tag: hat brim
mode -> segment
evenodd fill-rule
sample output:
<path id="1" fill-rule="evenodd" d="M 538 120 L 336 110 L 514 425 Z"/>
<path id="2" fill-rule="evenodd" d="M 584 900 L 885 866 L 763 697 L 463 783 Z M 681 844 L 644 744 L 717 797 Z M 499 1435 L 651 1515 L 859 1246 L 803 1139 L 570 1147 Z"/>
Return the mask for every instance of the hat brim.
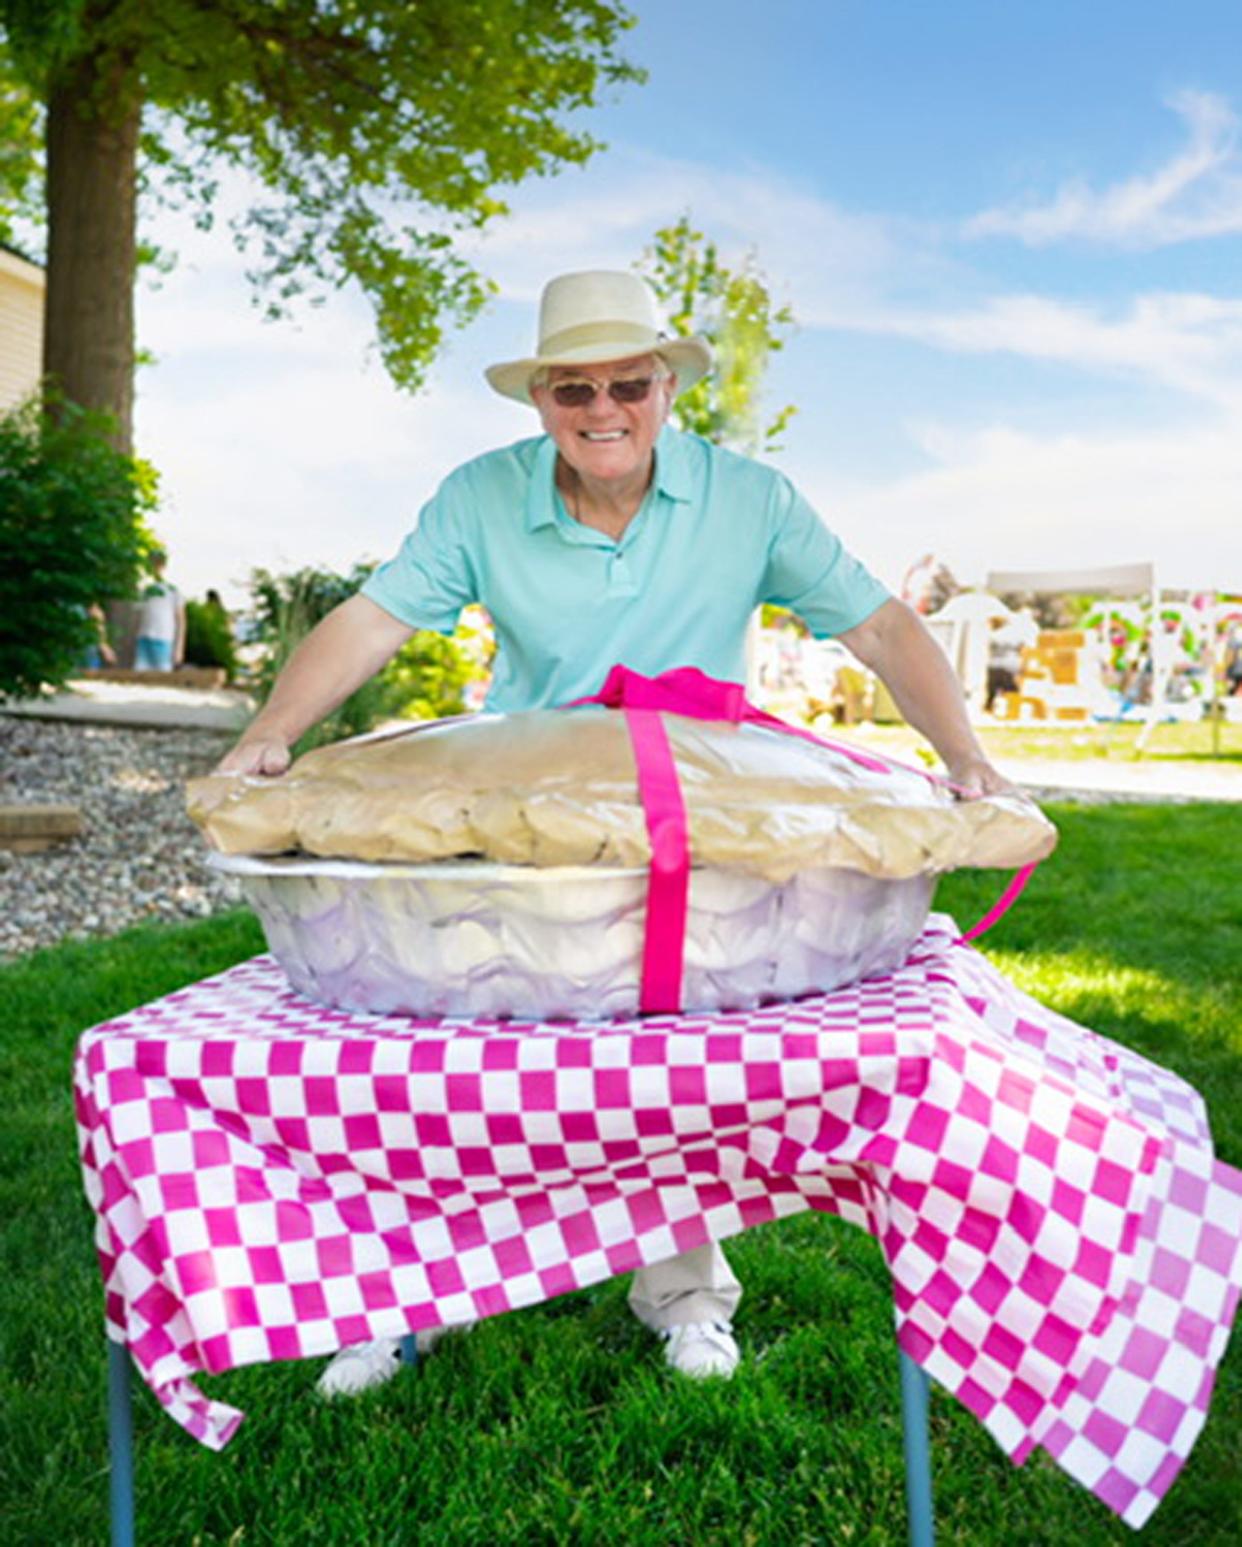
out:
<path id="1" fill-rule="evenodd" d="M 529 383 L 538 370 L 555 366 L 602 364 L 652 353 L 662 359 L 676 378 L 676 394 L 680 395 L 698 382 L 710 371 L 713 361 L 712 348 L 704 338 L 695 336 L 686 338 L 659 339 L 646 348 L 629 341 L 611 347 L 597 344 L 548 356 L 538 356 L 489 366 L 484 373 L 488 382 L 498 393 L 520 402 L 533 404 Z"/>

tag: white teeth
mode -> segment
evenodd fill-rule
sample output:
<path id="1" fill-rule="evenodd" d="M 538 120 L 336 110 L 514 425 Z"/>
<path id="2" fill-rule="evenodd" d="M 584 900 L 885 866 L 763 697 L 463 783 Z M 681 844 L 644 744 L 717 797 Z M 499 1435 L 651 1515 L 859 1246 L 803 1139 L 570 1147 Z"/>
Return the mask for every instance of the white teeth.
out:
<path id="1" fill-rule="evenodd" d="M 627 432 L 623 430 L 608 432 L 582 432 L 585 438 L 591 441 L 615 441 L 624 437 Z"/>

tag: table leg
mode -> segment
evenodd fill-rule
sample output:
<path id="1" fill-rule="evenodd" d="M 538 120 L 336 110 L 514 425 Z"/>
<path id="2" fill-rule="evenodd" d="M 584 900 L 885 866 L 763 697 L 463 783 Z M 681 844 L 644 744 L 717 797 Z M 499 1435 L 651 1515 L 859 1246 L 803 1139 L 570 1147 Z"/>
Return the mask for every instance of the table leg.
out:
<path id="1" fill-rule="evenodd" d="M 929 1385 L 926 1373 L 907 1355 L 899 1349 L 906 1478 L 906 1491 L 910 1547 L 933 1547 L 935 1537 L 928 1423 Z"/>
<path id="2" fill-rule="evenodd" d="M 108 1339 L 108 1363 L 111 1537 L 112 1547 L 134 1547 L 133 1440 L 130 1383 L 130 1358 L 127 1346 Z"/>
<path id="3" fill-rule="evenodd" d="M 404 1363 L 411 1366 L 417 1365 L 418 1355 L 415 1334 L 411 1333 L 401 1337 L 401 1358 Z"/>

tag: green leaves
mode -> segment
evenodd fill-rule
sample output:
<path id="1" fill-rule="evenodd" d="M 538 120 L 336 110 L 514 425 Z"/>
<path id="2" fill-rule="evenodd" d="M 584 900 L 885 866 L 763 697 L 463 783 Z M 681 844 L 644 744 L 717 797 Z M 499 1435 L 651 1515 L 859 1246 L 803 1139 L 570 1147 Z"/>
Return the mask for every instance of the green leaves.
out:
<path id="1" fill-rule="evenodd" d="M 209 601 L 186 600 L 186 615 L 185 661 L 189 665 L 223 668 L 228 680 L 232 680 L 237 670 L 237 653 L 230 620 L 226 609 Z"/>
<path id="2" fill-rule="evenodd" d="M 218 53 L 206 58 L 183 30 L 180 50 L 150 73 L 153 100 L 178 119 L 195 154 L 222 159 L 258 178 L 273 194 L 233 223 L 234 239 L 253 261 L 248 272 L 268 316 L 280 317 L 351 280 L 360 285 L 375 310 L 380 355 L 398 386 L 418 388 L 448 326 L 466 324 L 485 304 L 492 287 L 452 250 L 453 233 L 482 226 L 506 210 L 495 189 L 587 159 L 598 144 L 560 122 L 561 113 L 592 104 L 604 87 L 640 77 L 612 51 L 628 19 L 619 5 L 585 0 L 447 0 L 413 6 L 376 0 L 335 7 L 302 4 L 283 9 L 220 0 L 204 8 L 216 23 L 226 11 L 235 30 Z M 166 138 L 159 153 L 168 177 L 187 182 L 181 158 Z"/>
<path id="3" fill-rule="evenodd" d="M 795 322 L 789 306 L 775 307 L 753 253 L 747 253 L 740 268 L 732 271 L 721 263 L 716 245 L 692 227 L 689 216 L 684 214 L 675 225 L 658 230 L 638 267 L 653 286 L 668 315 L 671 328 L 677 336 L 703 335 L 713 345 L 716 358 L 714 371 L 677 399 L 673 412 L 680 427 L 749 454 L 780 450 L 779 439 L 797 409 L 787 404 L 764 428 L 759 425 L 760 396 L 769 356 L 782 348 Z"/>
<path id="4" fill-rule="evenodd" d="M 145 520 L 156 506 L 155 471 L 147 464 L 116 451 L 107 439 L 110 425 L 63 404 L 52 418 L 29 406 L 0 419 L 0 695 L 32 695 L 45 685 L 60 685 L 73 673 L 98 635 L 87 609 L 106 600 L 130 596 L 153 541 Z"/>
<path id="5" fill-rule="evenodd" d="M 481 226 L 505 211 L 496 189 L 585 160 L 599 147 L 591 135 L 568 128 L 563 117 L 643 75 L 615 52 L 632 19 L 615 0 L 213 0 L 0 0 L 0 132 L 0 190 L 0 240 L 6 215 L 35 174 L 37 105 L 58 81 L 72 80 L 75 109 L 102 125 L 117 111 L 117 92 L 139 92 L 146 108 L 138 175 L 145 197 L 192 204 L 201 227 L 210 225 L 220 167 L 241 169 L 267 191 L 233 222 L 233 239 L 247 255 L 258 298 L 269 316 L 281 317 L 354 281 L 374 307 L 380 353 L 396 383 L 411 390 L 419 386 L 448 326 L 464 325 L 484 305 L 492 287 L 453 250 L 453 234 Z M 63 247 L 82 251 L 92 232 L 64 232 Z"/>
<path id="6" fill-rule="evenodd" d="M 9 245 L 22 245 L 18 240 L 20 226 L 37 226 L 42 194 L 42 112 L 37 98 L 23 82 L 0 45 L 0 241 Z"/>
<path id="7" fill-rule="evenodd" d="M 367 681 L 331 715 L 307 732 L 294 747 L 296 757 L 317 746 L 368 731 L 387 718 L 434 719 L 463 712 L 465 686 L 485 676 L 491 641 L 480 626 L 464 617 L 452 636 L 424 630 L 416 631 L 376 676 Z M 260 568 L 251 572 L 250 587 L 265 653 L 258 672 L 260 697 L 265 699 L 296 646 L 329 612 L 356 593 L 374 568 L 373 563 L 359 562 L 346 575 L 313 566 L 279 576 Z"/>

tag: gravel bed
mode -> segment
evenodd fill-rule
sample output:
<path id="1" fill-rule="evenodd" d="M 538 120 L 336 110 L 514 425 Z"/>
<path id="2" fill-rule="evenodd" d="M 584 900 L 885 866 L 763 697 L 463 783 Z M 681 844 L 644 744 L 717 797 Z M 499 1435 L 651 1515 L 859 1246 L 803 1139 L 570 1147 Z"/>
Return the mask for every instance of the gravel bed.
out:
<path id="1" fill-rule="evenodd" d="M 82 835 L 38 853 L 16 853 L 0 848 L 0 960 L 55 943 L 67 936 L 103 936 L 152 920 L 187 921 L 236 905 L 241 899 L 236 879 L 216 875 L 204 866 L 205 845 L 183 810 L 184 779 L 209 771 L 234 738 L 226 733 L 197 729 L 157 730 L 0 717 L 0 804 L 69 803 L 82 810 Z"/>

